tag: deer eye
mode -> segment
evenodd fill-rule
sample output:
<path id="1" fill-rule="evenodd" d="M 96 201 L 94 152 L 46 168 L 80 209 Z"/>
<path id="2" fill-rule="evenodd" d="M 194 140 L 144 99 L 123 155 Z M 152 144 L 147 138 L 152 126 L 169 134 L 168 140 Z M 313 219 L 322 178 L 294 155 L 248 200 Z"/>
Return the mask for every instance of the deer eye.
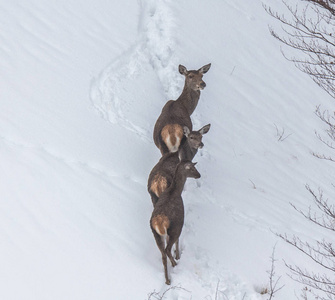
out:
<path id="1" fill-rule="evenodd" d="M 189 75 L 190 80 L 191 79 L 194 78 L 194 75 Z"/>

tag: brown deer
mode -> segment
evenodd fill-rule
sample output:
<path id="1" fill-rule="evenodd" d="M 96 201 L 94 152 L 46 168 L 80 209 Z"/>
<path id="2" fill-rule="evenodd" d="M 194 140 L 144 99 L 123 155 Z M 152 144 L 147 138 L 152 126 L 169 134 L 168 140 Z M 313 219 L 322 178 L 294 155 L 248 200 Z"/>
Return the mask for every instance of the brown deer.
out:
<path id="1" fill-rule="evenodd" d="M 168 276 L 167 265 L 167 258 L 168 256 L 173 267 L 176 266 L 176 262 L 171 253 L 172 246 L 177 242 L 180 236 L 184 222 L 184 207 L 181 195 L 183 188 L 187 178 L 200 178 L 200 174 L 195 167 L 195 163 L 183 160 L 178 164 L 171 184 L 161 195 L 154 208 L 150 221 L 150 226 L 158 247 L 161 252 L 165 275 L 166 284 L 170 285 L 170 280 Z M 179 248 L 177 243 L 176 246 L 176 259 L 179 259 Z"/>
<path id="2" fill-rule="evenodd" d="M 153 137 L 155 145 L 160 149 L 162 155 L 169 152 L 177 152 L 184 135 L 183 134 L 183 127 L 186 126 L 192 131 L 191 115 L 195 109 L 198 103 L 200 95 L 200 90 L 202 90 L 206 87 L 206 83 L 202 79 L 203 75 L 210 69 L 211 64 L 207 64 L 198 70 L 192 70 L 188 71 L 185 66 L 179 65 L 179 72 L 185 76 L 185 82 L 183 90 L 181 94 L 177 100 L 170 100 L 165 104 L 159 117 L 156 122 L 154 129 Z"/>
<path id="3" fill-rule="evenodd" d="M 203 126 L 199 131 L 190 131 L 188 127 L 184 126 L 184 134 L 186 138 L 182 143 L 179 148 L 178 152 L 168 153 L 164 154 L 157 164 L 155 165 L 150 174 L 148 180 L 148 191 L 151 197 L 154 207 L 160 196 L 171 183 L 174 175 L 177 164 L 182 160 L 188 160 L 192 161 L 198 150 L 202 148 L 204 145 L 202 142 L 202 136 L 208 132 L 210 128 L 210 124 Z"/>

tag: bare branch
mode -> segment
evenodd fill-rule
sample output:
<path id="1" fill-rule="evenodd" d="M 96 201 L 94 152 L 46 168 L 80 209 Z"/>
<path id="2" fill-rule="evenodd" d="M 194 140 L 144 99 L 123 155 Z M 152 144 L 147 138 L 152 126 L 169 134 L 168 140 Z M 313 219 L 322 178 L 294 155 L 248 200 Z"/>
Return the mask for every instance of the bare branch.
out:
<path id="1" fill-rule="evenodd" d="M 281 280 L 281 276 L 280 276 L 277 278 L 275 278 L 276 274 L 275 273 L 275 251 L 276 245 L 275 247 L 274 245 L 272 254 L 270 258 L 271 260 L 271 268 L 268 272 L 269 276 L 269 284 L 270 286 L 269 291 L 268 293 L 270 297 L 267 299 L 269 300 L 273 299 L 274 295 L 285 286 L 283 285 L 277 288 L 280 278 Z"/>
<path id="2" fill-rule="evenodd" d="M 289 5 L 286 1 L 282 0 L 283 5 L 287 13 L 288 17 L 284 15 L 274 11 L 269 6 L 263 5 L 267 13 L 279 21 L 282 25 L 282 34 L 280 34 L 271 27 L 269 29 L 272 36 L 282 43 L 296 50 L 300 51 L 304 58 L 297 58 L 293 57 L 289 58 L 285 55 L 285 58 L 291 61 L 303 72 L 307 74 L 323 89 L 335 99 L 335 34 L 334 27 L 335 23 L 334 4 L 328 0 L 306 0 L 301 2 L 309 3 L 303 6 L 302 4 L 294 6 Z"/>
<path id="3" fill-rule="evenodd" d="M 286 11 L 285 15 L 274 11 L 269 7 L 264 5 L 265 11 L 282 25 L 280 34 L 271 27 L 269 29 L 272 36 L 283 44 L 295 50 L 300 54 L 300 58 L 290 57 L 283 53 L 284 57 L 295 64 L 298 69 L 309 75 L 314 82 L 335 100 L 335 0 L 300 0 L 296 6 L 289 5 L 286 1 L 282 0 L 283 6 Z M 289 237 L 285 234 L 276 234 L 299 251 L 324 270 L 323 274 L 312 272 L 295 265 L 285 264 L 291 271 L 291 278 L 303 284 L 302 298 L 306 300 L 308 292 L 316 299 L 325 300 L 335 300 L 335 248 L 332 243 L 322 239 L 310 243 L 302 240 L 297 236 Z M 335 232 L 335 206 L 329 200 L 324 198 L 322 190 L 316 193 L 306 184 L 306 188 L 312 195 L 316 212 L 310 207 L 306 212 L 291 204 L 293 208 L 309 221 L 327 230 Z M 318 106 L 315 113 L 326 126 L 325 135 L 315 133 L 317 138 L 331 150 L 335 150 L 335 114 L 327 111 L 321 111 Z M 320 159 L 335 162 L 331 156 L 313 152 L 314 156 Z"/>

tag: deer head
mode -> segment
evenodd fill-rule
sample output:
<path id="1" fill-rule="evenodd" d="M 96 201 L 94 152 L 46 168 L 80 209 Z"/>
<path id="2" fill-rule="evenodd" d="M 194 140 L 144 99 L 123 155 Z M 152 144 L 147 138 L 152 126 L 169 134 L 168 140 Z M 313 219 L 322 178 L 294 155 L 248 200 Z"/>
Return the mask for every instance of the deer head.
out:
<path id="1" fill-rule="evenodd" d="M 202 142 L 202 138 L 204 134 L 206 134 L 209 130 L 211 125 L 209 124 L 208 124 L 204 126 L 199 130 L 197 131 L 190 131 L 188 127 L 186 126 L 184 126 L 184 135 L 186 136 L 187 140 L 188 143 L 191 149 L 201 149 L 204 145 Z"/>
<path id="2" fill-rule="evenodd" d="M 195 167 L 195 164 L 196 166 L 197 162 L 194 163 L 190 161 L 182 161 L 180 164 L 181 169 L 182 167 L 182 173 L 184 173 L 185 174 L 187 178 L 193 178 L 197 179 L 201 177 L 200 173 L 198 171 Z"/>
<path id="3" fill-rule="evenodd" d="M 179 65 L 179 73 L 185 76 L 185 86 L 195 91 L 203 90 L 206 86 L 206 83 L 202 80 L 203 74 L 204 74 L 210 69 L 211 65 L 212 64 L 208 64 L 198 69 L 200 70 L 192 70 L 188 71 L 185 66 L 181 65 Z"/>

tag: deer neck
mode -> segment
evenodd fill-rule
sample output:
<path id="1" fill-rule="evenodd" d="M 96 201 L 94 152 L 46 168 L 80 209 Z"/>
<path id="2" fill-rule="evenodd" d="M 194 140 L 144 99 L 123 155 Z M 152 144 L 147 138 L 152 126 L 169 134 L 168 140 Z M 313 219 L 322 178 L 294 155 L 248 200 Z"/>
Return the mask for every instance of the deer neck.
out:
<path id="1" fill-rule="evenodd" d="M 178 173 L 178 169 L 177 169 L 172 182 L 171 185 L 171 189 L 170 189 L 173 194 L 177 194 L 181 195 L 182 192 L 186 181 L 187 177 L 179 172 Z"/>
<path id="2" fill-rule="evenodd" d="M 197 152 L 198 150 L 193 148 L 189 145 L 187 141 L 186 141 L 180 146 L 179 155 L 179 160 L 188 160 L 192 161 L 192 160 Z"/>
<path id="3" fill-rule="evenodd" d="M 195 91 L 189 88 L 185 85 L 183 90 L 182 93 L 177 100 L 178 101 L 184 105 L 190 115 L 192 114 L 196 107 L 198 103 L 200 95 L 200 91 Z"/>

